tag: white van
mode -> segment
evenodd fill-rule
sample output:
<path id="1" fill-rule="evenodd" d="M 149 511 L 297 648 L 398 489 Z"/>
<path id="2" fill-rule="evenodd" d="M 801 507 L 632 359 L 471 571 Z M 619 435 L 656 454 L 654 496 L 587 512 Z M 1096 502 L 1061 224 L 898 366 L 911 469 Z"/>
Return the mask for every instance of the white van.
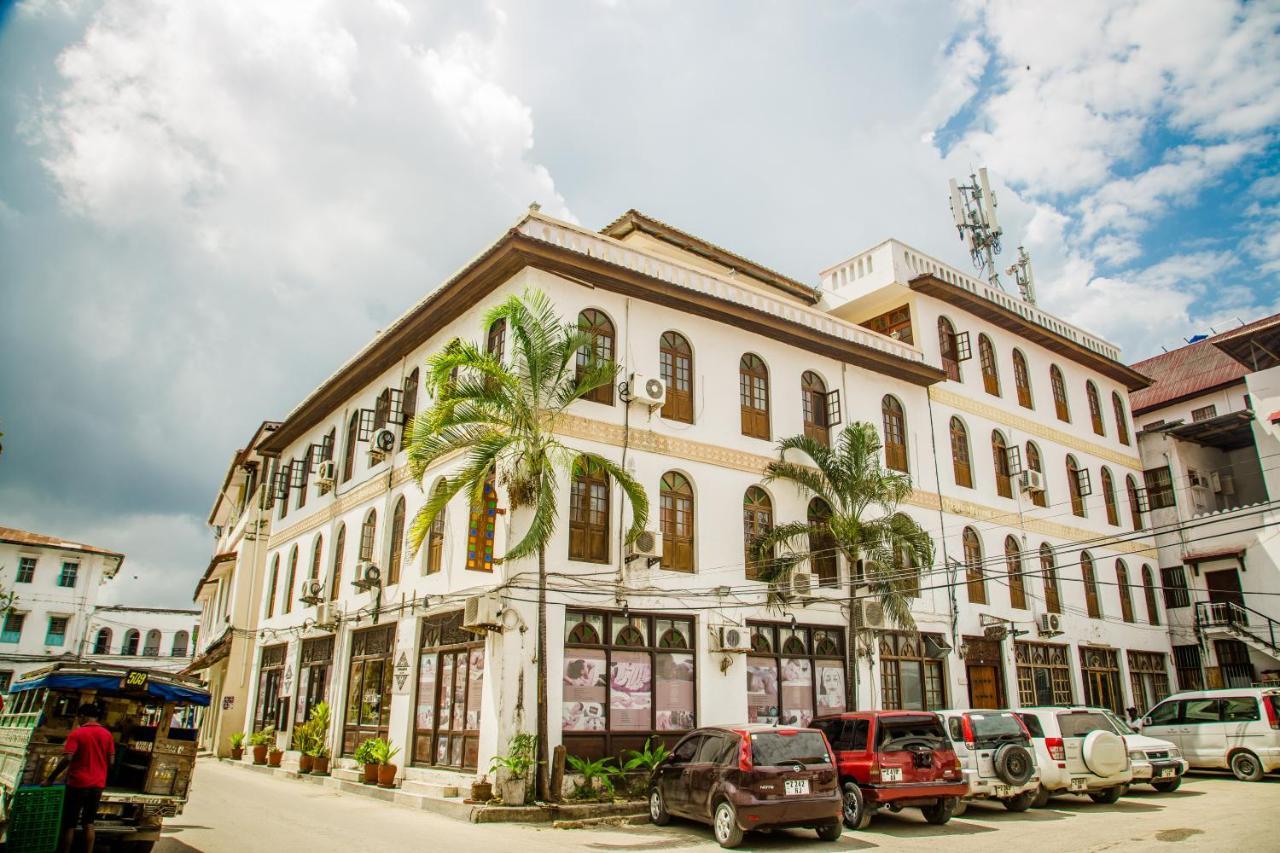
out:
<path id="1" fill-rule="evenodd" d="M 1178 693 L 1157 704 L 1139 723 L 1144 734 L 1171 741 L 1179 747 L 1192 768 L 1230 769 L 1239 780 L 1260 781 L 1266 773 L 1280 769 L 1280 688 L 1228 688 L 1224 689 Z"/>
<path id="2" fill-rule="evenodd" d="M 1014 710 L 1030 732 L 1040 773 L 1040 788 L 1032 805 L 1043 807 L 1054 794 L 1086 794 L 1097 803 L 1115 803 L 1133 781 L 1133 770 L 1127 747 L 1122 737 L 1116 734 L 1103 709 L 1083 707 L 1029 707 Z"/>

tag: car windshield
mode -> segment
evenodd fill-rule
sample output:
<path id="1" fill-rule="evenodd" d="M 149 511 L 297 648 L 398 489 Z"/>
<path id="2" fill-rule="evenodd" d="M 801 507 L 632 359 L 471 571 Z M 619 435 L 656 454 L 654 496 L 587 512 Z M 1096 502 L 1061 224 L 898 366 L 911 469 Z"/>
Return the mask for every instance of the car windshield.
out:
<path id="1" fill-rule="evenodd" d="M 1135 735 L 1139 733 L 1126 722 L 1111 712 L 1107 712 L 1106 716 L 1116 734 L 1125 735 Z"/>
<path id="2" fill-rule="evenodd" d="M 990 739 L 1003 738 L 1010 735 L 1020 738 L 1024 736 L 1024 730 L 1012 713 L 973 713 L 968 716 L 975 737 L 979 739 Z"/>
<path id="3" fill-rule="evenodd" d="M 877 741 L 879 750 L 884 751 L 904 750 L 914 745 L 920 745 L 936 748 L 948 742 L 946 734 L 939 720 L 931 716 L 921 716 L 884 720 L 880 722 Z"/>
<path id="4" fill-rule="evenodd" d="M 1062 738 L 1083 737 L 1096 730 L 1114 731 L 1105 714 L 1098 712 L 1066 712 L 1058 715 Z"/>
<path id="5" fill-rule="evenodd" d="M 752 762 L 758 766 L 772 766 L 799 762 L 805 764 L 829 764 L 830 760 L 825 739 L 818 731 L 795 731 L 787 733 L 760 732 L 751 734 L 752 752 Z"/>

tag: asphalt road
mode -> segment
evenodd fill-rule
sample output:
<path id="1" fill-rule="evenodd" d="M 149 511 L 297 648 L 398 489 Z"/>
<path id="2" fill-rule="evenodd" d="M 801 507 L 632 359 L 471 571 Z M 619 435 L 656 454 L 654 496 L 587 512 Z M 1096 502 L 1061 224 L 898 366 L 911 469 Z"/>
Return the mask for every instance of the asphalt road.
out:
<path id="1" fill-rule="evenodd" d="M 314 785 L 247 772 L 209 761 L 199 762 L 193 795 L 184 815 L 169 821 L 158 853 L 352 853 L 356 851 L 444 849 L 452 853 L 497 853 L 514 849 L 526 853 L 569 850 L 626 851 L 717 849 L 707 828 L 678 820 L 666 828 L 647 826 L 590 830 L 562 830 L 498 824 L 478 825 L 342 794 Z M 948 851 L 1024 851 L 1028 853 L 1113 850 L 1176 853 L 1193 850 L 1280 851 L 1280 777 L 1249 785 L 1224 776 L 1199 775 L 1188 778 L 1178 792 L 1162 795 L 1141 786 L 1114 806 L 1097 805 L 1083 798 L 1057 797 L 1047 809 L 1012 815 L 999 806 L 973 805 L 965 815 L 940 828 L 928 825 L 912 810 L 877 817 L 867 831 L 846 833 L 836 844 L 822 844 L 812 832 L 791 831 L 748 835 L 742 849 L 764 851 L 871 850 L 934 850 L 943 842 Z"/>

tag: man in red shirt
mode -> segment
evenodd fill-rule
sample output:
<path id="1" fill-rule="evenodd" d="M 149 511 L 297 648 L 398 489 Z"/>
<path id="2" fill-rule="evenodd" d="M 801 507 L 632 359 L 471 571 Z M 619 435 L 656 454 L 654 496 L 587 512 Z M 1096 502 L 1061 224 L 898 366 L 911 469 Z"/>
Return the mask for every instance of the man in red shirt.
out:
<path id="1" fill-rule="evenodd" d="M 51 784 L 69 767 L 62 817 L 63 834 L 59 853 L 69 853 L 74 839 L 75 828 L 78 824 L 84 831 L 84 850 L 88 853 L 93 850 L 95 841 L 94 822 L 103 790 L 107 782 L 107 774 L 115 753 L 114 741 L 110 732 L 99 723 L 104 714 L 103 707 L 95 704 L 83 704 L 77 713 L 81 724 L 71 732 L 64 745 L 64 753 L 44 784 Z"/>

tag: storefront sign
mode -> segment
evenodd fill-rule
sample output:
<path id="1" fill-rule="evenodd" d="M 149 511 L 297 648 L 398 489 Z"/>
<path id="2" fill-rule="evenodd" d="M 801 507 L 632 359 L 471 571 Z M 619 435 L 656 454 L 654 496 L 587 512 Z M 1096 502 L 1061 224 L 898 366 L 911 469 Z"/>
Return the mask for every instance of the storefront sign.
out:
<path id="1" fill-rule="evenodd" d="M 567 731 L 605 731 L 606 672 L 605 655 L 603 650 L 575 649 L 565 652 L 562 705 L 562 728 Z"/>
<path id="2" fill-rule="evenodd" d="M 401 650 L 394 667 L 394 674 L 397 693 L 403 693 L 407 692 L 406 688 L 410 671 L 410 664 L 405 651 Z"/>

